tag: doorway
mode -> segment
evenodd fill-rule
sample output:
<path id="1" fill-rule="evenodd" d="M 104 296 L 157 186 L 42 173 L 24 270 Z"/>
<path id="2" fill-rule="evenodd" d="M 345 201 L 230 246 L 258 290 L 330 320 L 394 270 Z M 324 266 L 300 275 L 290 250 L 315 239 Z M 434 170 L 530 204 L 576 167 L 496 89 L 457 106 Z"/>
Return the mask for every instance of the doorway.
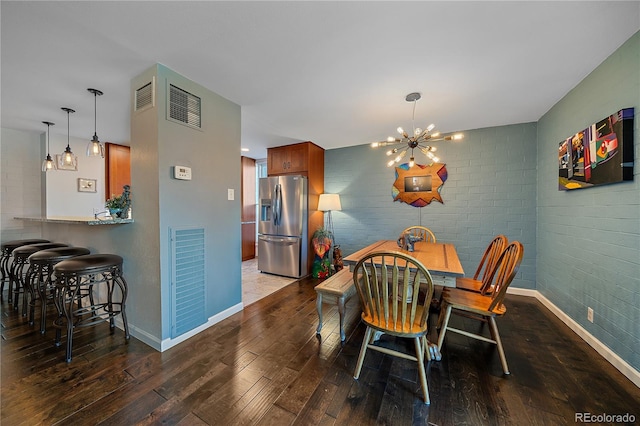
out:
<path id="1" fill-rule="evenodd" d="M 255 302 L 296 281 L 296 279 L 261 273 L 258 269 L 257 259 L 259 255 L 257 248 L 257 241 L 258 227 L 256 221 L 258 216 L 259 196 L 257 189 L 259 186 L 259 179 L 263 177 L 267 177 L 267 163 L 265 159 L 255 161 L 255 169 L 253 172 L 253 187 L 247 190 L 247 193 L 254 193 L 252 206 L 253 212 L 254 232 L 253 239 L 255 256 L 246 260 L 243 255 L 242 268 L 242 302 L 245 307 Z M 243 176 L 245 176 L 244 169 L 244 162 L 243 165 Z M 243 184 L 243 192 L 246 187 Z M 243 212 L 245 207 L 243 202 Z M 243 246 L 244 244 L 244 235 L 243 237 Z"/>

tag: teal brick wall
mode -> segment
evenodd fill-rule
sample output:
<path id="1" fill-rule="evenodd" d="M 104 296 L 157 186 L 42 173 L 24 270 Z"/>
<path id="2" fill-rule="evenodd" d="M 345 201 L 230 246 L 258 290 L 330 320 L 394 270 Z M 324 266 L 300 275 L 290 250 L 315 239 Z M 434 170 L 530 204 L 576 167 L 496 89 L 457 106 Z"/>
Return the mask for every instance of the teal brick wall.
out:
<path id="1" fill-rule="evenodd" d="M 537 290 L 594 336 L 636 369 L 640 369 L 640 131 L 640 32 L 632 37 L 545 114 L 538 122 L 538 216 Z M 634 123 L 635 153 L 634 181 L 565 192 L 557 190 L 557 148 L 560 141 L 617 111 L 628 107 L 635 107 Z M 587 322 L 587 307 L 594 309 L 594 323 Z"/>

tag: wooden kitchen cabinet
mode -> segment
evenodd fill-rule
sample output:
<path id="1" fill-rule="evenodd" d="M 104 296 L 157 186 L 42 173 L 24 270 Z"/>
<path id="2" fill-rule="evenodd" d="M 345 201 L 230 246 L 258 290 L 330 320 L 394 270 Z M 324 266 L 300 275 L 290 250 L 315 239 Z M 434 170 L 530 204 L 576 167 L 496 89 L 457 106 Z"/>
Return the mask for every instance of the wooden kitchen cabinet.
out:
<path id="1" fill-rule="evenodd" d="M 307 172 L 313 167 L 311 163 L 320 155 L 324 158 L 324 150 L 311 142 L 300 143 L 273 148 L 268 148 L 267 165 L 268 175 L 271 176 L 289 174 L 300 174 L 307 175 Z"/>
<path id="2" fill-rule="evenodd" d="M 256 232 L 256 169 L 255 160 L 247 157 L 241 156 L 241 226 L 242 248 L 242 261 L 255 258 Z"/>

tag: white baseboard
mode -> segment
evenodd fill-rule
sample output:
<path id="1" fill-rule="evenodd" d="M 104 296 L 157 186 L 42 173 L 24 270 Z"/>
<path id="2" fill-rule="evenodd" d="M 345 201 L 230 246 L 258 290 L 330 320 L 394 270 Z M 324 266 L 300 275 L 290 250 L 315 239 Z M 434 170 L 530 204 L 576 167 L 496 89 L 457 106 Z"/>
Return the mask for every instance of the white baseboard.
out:
<path id="1" fill-rule="evenodd" d="M 603 357 L 638 387 L 640 388 L 640 372 L 635 369 L 603 343 L 596 338 L 570 317 L 555 305 L 537 290 L 525 289 L 510 287 L 507 291 L 508 294 L 520 295 L 534 297 L 538 300 L 572 330 Z"/>
<path id="2" fill-rule="evenodd" d="M 166 339 L 161 342 L 160 351 L 162 352 L 182 342 L 208 328 L 225 319 L 234 314 L 243 310 L 243 303 L 239 303 L 209 318 L 207 322 L 196 328 L 175 338 Z"/>
<path id="3" fill-rule="evenodd" d="M 131 336 L 139 340 L 153 348 L 159 351 L 161 346 L 160 340 L 155 337 L 144 330 L 130 324 L 129 325 L 129 331 Z M 124 326 L 122 320 L 120 316 L 115 318 L 115 326 L 124 332 Z"/>

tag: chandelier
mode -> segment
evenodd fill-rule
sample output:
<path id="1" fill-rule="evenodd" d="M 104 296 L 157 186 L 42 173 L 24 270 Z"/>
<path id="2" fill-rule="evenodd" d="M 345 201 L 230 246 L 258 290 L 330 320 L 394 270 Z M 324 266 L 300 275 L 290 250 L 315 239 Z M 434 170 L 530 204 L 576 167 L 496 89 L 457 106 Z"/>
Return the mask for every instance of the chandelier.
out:
<path id="1" fill-rule="evenodd" d="M 412 125 L 413 129 L 411 137 L 402 127 L 397 127 L 397 131 L 402 137 L 396 137 L 390 136 L 386 141 L 378 142 L 374 142 L 370 145 L 374 148 L 398 144 L 403 146 L 392 148 L 387 151 L 387 156 L 395 156 L 386 165 L 390 167 L 400 162 L 410 149 L 409 168 L 415 165 L 414 149 L 418 149 L 433 162 L 437 163 L 440 159 L 432 153 L 436 152 L 436 147 L 429 145 L 433 142 L 445 140 L 460 140 L 465 136 L 461 133 L 442 135 L 438 132 L 430 133 L 434 130 L 435 125 L 431 124 L 425 129 L 415 127 L 415 110 L 417 101 L 421 98 L 421 94 L 417 92 L 409 93 L 405 98 L 407 102 L 413 102 L 413 106 Z"/>

